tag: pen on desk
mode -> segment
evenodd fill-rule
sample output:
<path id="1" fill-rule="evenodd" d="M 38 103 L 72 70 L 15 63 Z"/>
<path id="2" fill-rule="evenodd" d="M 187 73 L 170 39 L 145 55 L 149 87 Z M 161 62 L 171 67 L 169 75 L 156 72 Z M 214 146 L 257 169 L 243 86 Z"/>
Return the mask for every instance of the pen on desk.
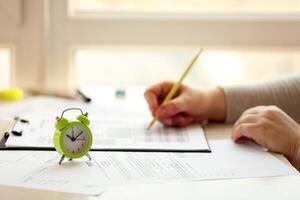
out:
<path id="1" fill-rule="evenodd" d="M 86 103 L 87 103 L 91 102 L 91 98 L 87 97 L 81 90 L 77 89 L 76 88 L 75 92 L 67 93 L 69 92 L 55 92 L 39 90 L 28 90 L 28 92 L 32 95 L 45 95 L 57 97 L 62 98 L 70 99 L 74 99 L 78 98 L 78 96 Z"/>
<path id="2" fill-rule="evenodd" d="M 188 66 L 185 70 L 184 72 L 178 81 L 174 84 L 169 92 L 165 98 L 161 105 L 162 105 L 170 101 L 176 93 L 177 91 L 180 87 L 182 82 L 193 66 L 196 62 L 201 53 L 202 53 L 203 49 L 201 48 L 194 58 L 193 58 Z M 147 129 L 148 130 L 150 129 L 157 119 L 157 118 L 155 115 L 152 120 L 148 126 Z"/>
<path id="3" fill-rule="evenodd" d="M 84 102 L 88 103 L 91 102 L 91 98 L 87 97 L 81 90 L 77 89 L 76 91 L 78 95 L 82 98 Z"/>
<path id="4" fill-rule="evenodd" d="M 68 99 L 74 99 L 76 98 L 74 94 L 73 93 L 61 92 L 47 91 L 36 89 L 38 90 L 32 89 L 27 91 L 31 96 L 34 95 L 32 96 L 44 95 L 56 97 Z"/>

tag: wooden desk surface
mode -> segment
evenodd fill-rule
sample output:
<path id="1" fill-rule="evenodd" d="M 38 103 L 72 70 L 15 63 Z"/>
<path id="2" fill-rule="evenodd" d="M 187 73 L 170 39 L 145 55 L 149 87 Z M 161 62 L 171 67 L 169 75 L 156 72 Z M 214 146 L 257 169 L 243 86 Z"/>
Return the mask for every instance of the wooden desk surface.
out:
<path id="1" fill-rule="evenodd" d="M 24 199 L 38 200 L 42 199 L 49 200 L 55 199 L 66 200 L 77 200 L 75 199 L 92 200 L 100 199 L 105 200 L 123 200 L 162 199 L 168 199 L 173 200 L 182 199 L 186 200 L 193 199 L 237 199 L 273 199 L 271 200 L 295 199 L 300 200 L 300 176 L 287 176 L 285 177 L 251 178 L 245 179 L 221 180 L 216 180 L 192 182 L 185 182 L 150 184 L 130 185 L 113 187 L 104 192 L 103 194 L 97 197 L 61 193 L 38 190 L 1 186 L 0 187 L 0 199 L 4 199 L 15 200 L 19 199 L 26 200 Z M 208 139 L 220 139 L 229 138 L 231 134 L 231 125 L 214 124 L 207 126 L 206 130 Z M 289 163 L 282 155 L 275 155 L 280 159 L 289 165 Z M 1 133 L 6 124 L 0 123 L 0 131 Z"/>

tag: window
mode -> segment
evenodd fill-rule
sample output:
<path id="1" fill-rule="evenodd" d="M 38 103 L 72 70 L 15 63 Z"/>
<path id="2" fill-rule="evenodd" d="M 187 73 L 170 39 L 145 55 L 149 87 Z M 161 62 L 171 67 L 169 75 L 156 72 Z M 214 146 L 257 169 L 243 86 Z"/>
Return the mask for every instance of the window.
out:
<path id="1" fill-rule="evenodd" d="M 9 1 L 0 1 L 0 23 L 2 28 L 0 32 L 0 40 L 2 44 L 7 44 L 13 48 L 13 72 L 8 76 L 12 77 L 12 84 L 27 88 L 34 88 L 52 90 L 62 90 L 88 84 L 146 84 L 166 79 L 176 79 L 191 57 L 199 47 L 204 47 L 205 51 L 198 66 L 194 69 L 194 73 L 188 79 L 193 82 L 204 84 L 230 84 L 249 80 L 270 78 L 279 74 L 297 71 L 300 42 L 300 0 L 271 0 L 267 1 L 251 0 L 150 0 L 45 0 L 35 1 L 11 0 Z M 226 70 L 221 67 L 220 63 L 226 63 Z M 238 72 L 239 76 L 233 76 L 231 71 Z"/>
<path id="2" fill-rule="evenodd" d="M 49 22 L 46 27 L 47 33 L 47 49 L 46 56 L 47 60 L 45 73 L 46 85 L 50 87 L 59 88 L 66 85 L 73 86 L 91 84 L 147 84 L 165 79 L 176 79 L 191 57 L 200 46 L 206 49 L 199 66 L 194 69 L 193 76 L 189 76 L 190 81 L 203 84 L 229 84 L 273 77 L 279 74 L 297 71 L 296 65 L 298 59 L 294 55 L 299 56 L 300 36 L 300 8 L 299 1 L 293 0 L 282 1 L 234 0 L 209 1 L 205 0 L 168 0 L 164 1 L 148 0 L 52 0 L 48 2 L 49 14 Z M 55 81 L 52 81 L 55 73 Z M 228 63 L 224 66 L 220 64 Z"/>
<path id="3" fill-rule="evenodd" d="M 76 68 L 79 86 L 94 85 L 113 85 L 118 87 L 126 85 L 147 85 L 164 80 L 177 80 L 197 51 L 195 47 L 156 47 L 145 47 L 112 47 L 110 48 L 106 47 L 95 49 L 79 49 L 74 56 L 74 67 Z M 203 52 L 198 61 L 185 81 L 192 84 L 203 85 L 213 85 L 217 84 L 226 85 L 240 84 L 269 79 L 294 72 L 300 72 L 300 50 L 287 51 L 259 50 L 247 50 L 243 49 L 227 50 L 208 49 Z"/>
<path id="4" fill-rule="evenodd" d="M 284 1 L 278 0 L 267 1 L 255 0 L 163 0 L 165 1 L 157 0 L 70 0 L 70 12 L 74 14 L 89 14 L 105 12 L 122 12 L 145 13 L 219 13 L 267 13 L 275 13 L 300 12 L 300 2 L 297 0 L 288 0 Z"/>
<path id="5" fill-rule="evenodd" d="M 0 89 L 2 89 L 6 88 L 10 86 L 11 76 L 11 60 L 10 53 L 9 49 L 0 47 Z"/>

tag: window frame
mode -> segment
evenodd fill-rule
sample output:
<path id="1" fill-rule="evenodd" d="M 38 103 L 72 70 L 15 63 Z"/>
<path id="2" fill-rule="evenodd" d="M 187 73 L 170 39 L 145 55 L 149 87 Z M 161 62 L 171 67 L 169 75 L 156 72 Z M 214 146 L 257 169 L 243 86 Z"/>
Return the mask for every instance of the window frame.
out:
<path id="1" fill-rule="evenodd" d="M 199 46 L 207 48 L 214 47 L 254 47 L 275 48 L 282 47 L 287 48 L 300 46 L 300 13 L 286 14 L 281 14 L 277 15 L 273 14 L 266 15 L 262 14 L 215 14 L 171 15 L 173 14 L 161 15 L 149 15 L 116 13 L 112 15 L 106 14 L 89 17 L 70 16 L 70 10 L 67 0 L 44 0 L 48 2 L 50 23 L 48 28 L 49 32 L 49 49 L 45 75 L 47 88 L 57 90 L 65 86 L 72 89 L 76 88 L 75 73 L 76 73 L 72 67 L 72 57 L 76 51 L 75 46 L 126 46 L 137 46 L 141 45 L 160 46 Z M 58 74 L 54 83 L 52 79 L 54 73 Z"/>
<path id="2" fill-rule="evenodd" d="M 227 48 L 261 47 L 266 48 L 296 48 L 300 46 L 300 13 L 283 14 L 252 14 L 248 13 L 240 14 L 217 13 L 195 14 L 138 14 L 122 13 L 95 15 L 91 17 L 73 16 L 69 14 L 68 0 L 11 0 L 19 3 L 20 22 L 16 26 L 0 32 L 0 44 L 8 44 L 13 50 L 14 69 L 13 74 L 13 85 L 17 85 L 27 88 L 36 88 L 49 90 L 62 91 L 76 87 L 76 73 L 72 66 L 72 57 L 77 47 L 84 46 L 183 46 L 200 46 L 206 48 L 222 47 Z"/>
<path id="3" fill-rule="evenodd" d="M 1 12 L 1 16 L 6 19 L 1 21 L 1 26 L 4 29 L 0 31 L 0 44 L 10 49 L 11 55 L 11 86 L 18 86 L 27 89 L 43 88 L 42 76 L 43 64 L 44 64 L 43 59 L 45 57 L 43 44 L 44 40 L 44 29 L 45 19 L 44 15 L 45 11 L 45 0 L 38 1 L 34 0 L 11 0 L 9 1 L 1 0 L 1 5 L 6 5 L 0 8 L 6 12 Z"/>

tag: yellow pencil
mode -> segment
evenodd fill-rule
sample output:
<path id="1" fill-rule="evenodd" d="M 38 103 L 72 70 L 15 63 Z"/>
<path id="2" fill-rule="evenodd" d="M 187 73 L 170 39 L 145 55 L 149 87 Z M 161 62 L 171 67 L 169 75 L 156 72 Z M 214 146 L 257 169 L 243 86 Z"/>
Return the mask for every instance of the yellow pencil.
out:
<path id="1" fill-rule="evenodd" d="M 176 93 L 177 91 L 180 87 L 182 82 L 193 66 L 196 62 L 201 53 L 202 53 L 203 49 L 200 49 L 198 53 L 196 55 L 192 60 L 178 81 L 174 84 L 169 92 L 165 98 L 161 105 L 162 105 L 170 101 Z M 155 122 L 158 119 L 154 116 L 147 129 L 149 130 Z"/>

